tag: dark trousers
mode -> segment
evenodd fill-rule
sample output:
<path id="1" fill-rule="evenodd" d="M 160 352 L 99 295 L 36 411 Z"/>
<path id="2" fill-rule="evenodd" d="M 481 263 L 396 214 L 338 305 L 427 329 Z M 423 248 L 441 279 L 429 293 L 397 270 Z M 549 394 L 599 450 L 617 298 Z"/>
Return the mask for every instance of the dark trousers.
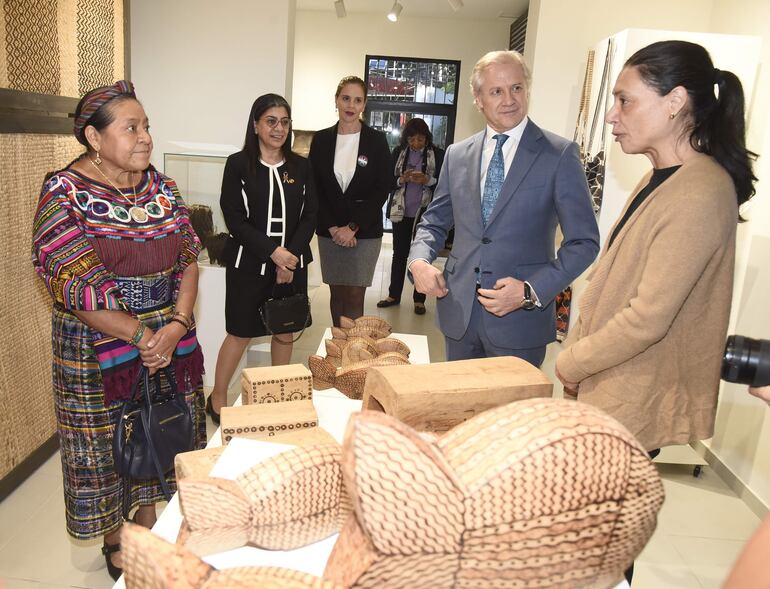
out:
<path id="1" fill-rule="evenodd" d="M 412 233 L 415 221 L 415 217 L 405 217 L 401 222 L 393 223 L 392 227 L 393 243 L 393 251 L 389 292 L 389 296 L 395 300 L 400 301 L 405 279 L 407 261 L 412 239 Z M 414 290 L 413 299 L 414 303 L 424 303 L 427 296 Z"/>
<path id="2" fill-rule="evenodd" d="M 466 332 L 460 340 L 454 340 L 445 336 L 446 355 L 447 361 L 504 356 L 514 356 L 525 360 L 536 367 L 540 367 L 546 354 L 546 345 L 532 348 L 506 348 L 495 345 L 488 337 L 483 323 L 483 314 L 487 312 L 478 301 L 474 301 L 474 305 Z"/>

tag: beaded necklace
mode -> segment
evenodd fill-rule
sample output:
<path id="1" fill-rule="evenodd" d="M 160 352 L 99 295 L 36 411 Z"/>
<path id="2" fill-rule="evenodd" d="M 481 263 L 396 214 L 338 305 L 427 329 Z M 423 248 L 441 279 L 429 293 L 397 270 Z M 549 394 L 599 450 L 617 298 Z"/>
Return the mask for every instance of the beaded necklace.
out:
<path id="1" fill-rule="evenodd" d="M 131 218 L 138 223 L 144 223 L 148 221 L 149 215 L 145 209 L 137 205 L 138 199 L 135 185 L 133 181 L 133 172 L 130 172 L 130 180 L 132 184 L 134 199 L 133 201 L 116 186 L 110 179 L 98 166 L 94 161 L 89 158 L 90 163 L 118 194 L 125 199 L 126 202 L 131 205 L 128 212 Z"/>

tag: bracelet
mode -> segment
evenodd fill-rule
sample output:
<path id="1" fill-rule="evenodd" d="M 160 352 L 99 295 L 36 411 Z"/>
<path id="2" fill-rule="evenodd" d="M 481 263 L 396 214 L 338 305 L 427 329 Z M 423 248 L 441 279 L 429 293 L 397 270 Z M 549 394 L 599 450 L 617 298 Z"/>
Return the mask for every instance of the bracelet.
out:
<path id="1" fill-rule="evenodd" d="M 137 348 L 146 330 L 146 326 L 140 321 L 139 321 L 136 329 L 130 340 L 127 342 Z"/>
<path id="2" fill-rule="evenodd" d="M 177 311 L 173 314 L 173 318 L 179 316 L 183 318 L 186 329 L 188 330 L 191 328 L 192 322 L 191 318 L 183 312 Z"/>
<path id="3" fill-rule="evenodd" d="M 171 322 L 175 322 L 180 324 L 184 327 L 186 332 L 188 332 L 190 328 L 186 323 L 179 319 L 175 317 L 174 317 L 168 321 Z"/>

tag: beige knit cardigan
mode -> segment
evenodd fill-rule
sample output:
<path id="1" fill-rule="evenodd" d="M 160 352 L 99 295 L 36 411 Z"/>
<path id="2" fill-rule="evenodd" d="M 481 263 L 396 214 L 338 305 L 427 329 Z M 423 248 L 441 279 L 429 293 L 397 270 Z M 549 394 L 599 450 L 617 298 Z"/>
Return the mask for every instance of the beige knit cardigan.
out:
<path id="1" fill-rule="evenodd" d="M 732 297 L 736 228 L 738 216 L 735 188 L 727 172 L 710 157 L 699 154 L 687 162 L 653 192 L 631 216 L 610 247 L 605 246 L 589 277 L 590 282 L 579 302 L 579 316 L 557 360 L 557 369 L 566 381 L 579 383 L 578 400 L 601 408 L 626 426 L 648 450 L 708 438 L 713 434 L 722 357 Z M 649 182 L 651 171 L 634 190 L 634 195 Z"/>

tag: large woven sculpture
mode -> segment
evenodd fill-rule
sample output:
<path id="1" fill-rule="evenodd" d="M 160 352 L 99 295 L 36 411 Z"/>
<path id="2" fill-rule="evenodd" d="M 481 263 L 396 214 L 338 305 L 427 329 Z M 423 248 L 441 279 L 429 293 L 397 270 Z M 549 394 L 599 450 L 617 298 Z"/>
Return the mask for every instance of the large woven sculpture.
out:
<path id="1" fill-rule="evenodd" d="M 353 506 L 353 515 L 345 522 L 323 577 L 345 588 L 427 588 L 494 587 L 598 589 L 613 587 L 650 538 L 664 497 L 661 481 L 643 449 L 623 426 L 596 408 L 579 403 L 550 399 L 530 399 L 493 409 L 464 422 L 440 437 L 421 434 L 389 416 L 369 411 L 351 417 L 341 456 L 341 473 L 332 467 L 313 473 L 312 462 L 301 457 L 319 448 L 299 449 L 290 452 L 280 467 L 271 463 L 255 467 L 243 478 L 270 480 L 276 491 L 260 509 L 248 508 L 237 492 L 223 485 L 216 495 L 185 480 L 180 483 L 181 506 L 187 519 L 191 490 L 199 495 L 198 521 L 218 522 L 217 526 L 241 529 L 241 539 L 272 536 L 282 538 L 282 548 L 297 547 L 321 535 L 312 515 L 329 511 L 312 504 L 318 496 L 335 497 L 327 489 L 344 489 Z M 222 505 L 234 502 L 242 506 L 226 515 Z M 279 513 L 269 525 L 257 524 L 258 517 L 270 517 Z M 218 537 L 212 526 L 204 534 L 199 526 L 199 534 Z M 342 505 L 335 517 L 339 520 L 348 507 Z"/>
<path id="2" fill-rule="evenodd" d="M 181 546 L 171 544 L 153 534 L 150 530 L 134 524 L 126 524 L 121 534 L 121 544 L 123 552 L 125 585 L 129 589 L 193 589 L 197 588 L 214 589 L 343 589 L 333 583 L 311 575 L 291 570 L 269 567 L 239 567 L 218 571 Z"/>
<path id="3" fill-rule="evenodd" d="M 341 475 L 340 446 L 335 444 L 301 447 L 278 455 L 248 470 L 233 481 L 219 478 L 189 478 L 178 481 L 180 508 L 184 516 L 184 522 L 178 541 L 197 554 L 204 555 L 247 545 L 276 550 L 291 549 L 317 541 L 336 533 L 349 516 L 351 508 Z"/>

